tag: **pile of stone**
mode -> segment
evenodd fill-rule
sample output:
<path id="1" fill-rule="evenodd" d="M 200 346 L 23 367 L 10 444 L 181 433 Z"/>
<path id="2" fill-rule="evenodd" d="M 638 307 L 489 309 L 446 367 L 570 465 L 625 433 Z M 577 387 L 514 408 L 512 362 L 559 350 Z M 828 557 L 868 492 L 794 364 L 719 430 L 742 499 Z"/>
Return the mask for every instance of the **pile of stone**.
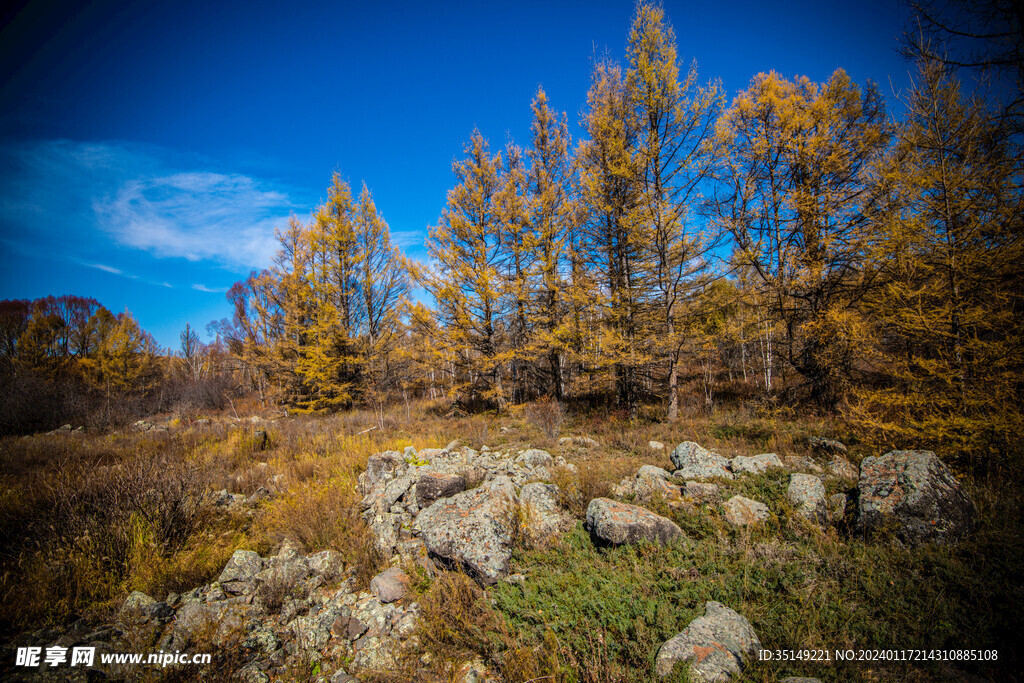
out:
<path id="1" fill-rule="evenodd" d="M 538 541 L 551 537 L 573 523 L 558 505 L 559 488 L 549 482 L 556 467 L 575 469 L 563 459 L 536 448 L 519 452 L 477 451 L 451 443 L 446 448 L 382 452 L 371 456 L 359 482 L 364 515 L 379 550 L 387 557 L 397 556 L 415 561 L 425 555 L 451 568 L 459 567 L 486 585 L 506 577 L 514 539 L 521 534 Z"/>
<path id="2" fill-rule="evenodd" d="M 414 635 L 419 607 L 407 597 L 410 580 L 400 569 L 390 568 L 371 580 L 369 591 L 353 591 L 340 554 L 330 550 L 304 556 L 287 543 L 275 556 L 263 558 L 253 551 L 236 550 L 215 582 L 159 602 L 137 591 L 128 596 L 111 624 L 93 629 L 79 622 L 63 632 L 45 630 L 20 637 L 15 646 L 95 647 L 94 667 L 76 672 L 90 680 L 89 676 L 132 679 L 140 674 L 138 665 L 100 665 L 101 654 L 132 652 L 236 652 L 243 663 L 233 676 L 238 680 L 261 683 L 316 666 L 325 672 L 320 680 L 336 682 L 358 680 L 351 676 L 389 670 L 405 648 L 419 647 Z M 39 680 L 64 680 L 69 671 L 67 665 L 32 674 Z"/>
<path id="3" fill-rule="evenodd" d="M 868 535 L 889 529 L 900 542 L 912 545 L 929 541 L 953 541 L 963 538 L 973 527 L 977 514 L 976 507 L 947 467 L 930 451 L 894 451 L 882 456 L 865 458 L 859 470 L 846 457 L 847 447 L 838 441 L 810 437 L 809 444 L 818 456 L 831 458 L 824 468 L 811 458 L 790 457 L 783 460 L 773 453 L 727 458 L 691 442 L 682 442 L 671 453 L 672 472 L 647 464 L 613 488 L 614 496 L 645 504 L 658 497 L 671 507 L 720 504 L 726 521 L 739 527 L 770 520 L 773 512 L 764 503 L 738 495 L 722 502 L 721 490 L 737 477 L 763 474 L 772 470 L 790 470 L 786 494 L 796 516 L 815 524 L 837 523 L 854 518 L 856 527 Z M 848 489 L 857 486 L 855 499 L 842 492 L 827 496 L 825 484 L 829 479 Z"/>

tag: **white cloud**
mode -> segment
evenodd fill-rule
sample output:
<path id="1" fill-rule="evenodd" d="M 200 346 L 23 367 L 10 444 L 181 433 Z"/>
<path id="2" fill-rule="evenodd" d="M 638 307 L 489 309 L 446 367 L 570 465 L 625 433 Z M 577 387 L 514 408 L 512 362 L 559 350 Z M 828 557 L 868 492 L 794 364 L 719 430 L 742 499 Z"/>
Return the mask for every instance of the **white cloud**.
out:
<path id="1" fill-rule="evenodd" d="M 86 244 L 95 247 L 97 238 L 104 235 L 120 246 L 143 250 L 159 258 L 179 258 L 245 270 L 268 265 L 276 249 L 274 229 L 284 224 L 292 211 L 299 209 L 282 189 L 267 181 L 240 174 L 210 171 L 208 161 L 173 154 L 170 150 L 124 143 L 89 143 L 61 140 L 0 146 L 0 223 L 8 237 L 33 244 L 53 243 L 64 247 L 69 255 Z M 107 270 L 95 257 L 87 266 Z"/>
<path id="2" fill-rule="evenodd" d="M 97 269 L 109 273 L 117 275 L 126 275 L 122 270 L 108 265 L 83 261 L 75 259 L 79 264 L 87 267 Z M 127 275 L 127 277 L 135 278 L 136 276 Z"/>
<path id="3" fill-rule="evenodd" d="M 211 293 L 222 294 L 227 292 L 229 288 L 212 288 L 207 286 L 203 284 L 193 284 L 192 289 L 202 292 L 207 293 Z"/>
<path id="4" fill-rule="evenodd" d="M 206 172 L 186 172 L 125 180 L 112 196 L 96 200 L 93 205 L 99 226 L 121 244 L 150 252 L 159 257 L 180 257 L 191 261 L 208 260 L 235 267 L 262 267 L 269 264 L 278 245 L 273 230 L 285 221 L 292 206 L 283 193 L 264 187 L 253 178 L 236 174 L 230 175 Z"/>

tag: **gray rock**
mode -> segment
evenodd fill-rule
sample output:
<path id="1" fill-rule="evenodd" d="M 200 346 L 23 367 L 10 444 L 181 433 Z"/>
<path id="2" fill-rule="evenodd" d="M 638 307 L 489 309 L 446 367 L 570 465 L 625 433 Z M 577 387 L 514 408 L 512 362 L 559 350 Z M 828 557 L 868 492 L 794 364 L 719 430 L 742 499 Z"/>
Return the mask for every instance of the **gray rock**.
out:
<path id="1" fill-rule="evenodd" d="M 660 495 L 664 500 L 680 500 L 680 488 L 668 481 L 672 475 L 663 469 L 645 464 L 638 471 L 635 477 L 625 479 L 612 489 L 614 494 L 621 497 L 632 496 L 639 502 L 648 502 Z"/>
<path id="2" fill-rule="evenodd" d="M 370 493 L 379 483 L 389 480 L 406 467 L 406 463 L 402 455 L 396 451 L 387 451 L 372 455 L 368 458 L 366 471 L 358 477 L 358 490 L 363 495 Z"/>
<path id="3" fill-rule="evenodd" d="M 396 567 L 392 567 L 372 577 L 370 584 L 370 591 L 383 603 L 391 603 L 403 598 L 408 592 L 410 584 L 410 577 Z"/>
<path id="4" fill-rule="evenodd" d="M 223 590 L 228 593 L 239 594 L 248 593 L 255 589 L 255 581 L 257 574 L 263 569 L 263 561 L 256 552 L 245 550 L 236 550 L 231 557 L 218 578 L 218 582 Z"/>
<path id="5" fill-rule="evenodd" d="M 522 464 L 532 467 L 536 467 L 540 466 L 547 467 L 551 467 L 554 461 L 551 455 L 545 451 L 537 449 L 528 449 L 515 458 L 515 463 Z"/>
<path id="6" fill-rule="evenodd" d="M 672 475 L 667 471 L 658 467 L 650 465 L 643 465 L 638 469 L 637 474 L 638 478 L 648 477 L 668 481 Z"/>
<path id="7" fill-rule="evenodd" d="M 388 671 L 394 669 L 397 659 L 397 650 L 389 639 L 383 639 L 379 637 L 364 637 L 363 641 L 359 644 L 352 662 L 352 668 L 357 671 L 378 672 Z"/>
<path id="8" fill-rule="evenodd" d="M 665 449 L 665 445 L 661 442 L 655 441 L 648 441 L 648 448 L 653 451 L 662 451 Z"/>
<path id="9" fill-rule="evenodd" d="M 824 523 L 828 518 L 828 507 L 825 494 L 825 489 L 821 479 L 813 475 L 794 473 L 790 477 L 790 482 L 787 492 L 787 497 L 796 508 L 797 514 L 806 519 L 820 523 Z"/>
<path id="10" fill-rule="evenodd" d="M 510 484 L 497 485 L 483 486 L 436 501 L 417 516 L 413 530 L 421 535 L 429 552 L 445 561 L 462 565 L 484 583 L 492 584 L 507 574 L 513 535 L 513 517 L 516 501 L 514 489 Z"/>
<path id="11" fill-rule="evenodd" d="M 959 540 L 973 529 L 977 515 L 976 507 L 947 467 L 931 451 L 893 451 L 881 457 L 868 457 L 862 462 L 859 483 L 859 509 L 858 526 L 862 531 L 869 532 L 879 527 L 891 525 L 900 540 L 910 545 L 931 541 L 942 542 Z"/>
<path id="12" fill-rule="evenodd" d="M 562 437 L 558 439 L 558 444 L 561 446 L 568 446 L 573 445 L 591 449 L 600 447 L 600 444 L 595 439 L 588 437 L 577 436 L 575 437 Z"/>
<path id="13" fill-rule="evenodd" d="M 241 639 L 244 632 L 243 627 L 246 619 L 255 613 L 255 608 L 251 605 L 241 602 L 220 601 L 212 603 L 189 602 L 180 608 L 177 612 L 165 650 L 184 649 L 195 640 L 209 640 L 216 644 L 224 644 Z"/>
<path id="14" fill-rule="evenodd" d="M 804 471 L 816 474 L 822 474 L 824 470 L 812 459 L 802 456 L 787 456 L 783 459 L 786 469 L 793 471 Z"/>
<path id="15" fill-rule="evenodd" d="M 684 538 L 683 532 L 675 523 L 644 508 L 623 503 L 604 498 L 592 499 L 587 509 L 585 526 L 594 538 L 601 542 L 615 545 L 645 542 L 664 544 Z"/>
<path id="16" fill-rule="evenodd" d="M 844 481 L 852 482 L 857 480 L 859 474 L 857 468 L 846 458 L 841 455 L 835 454 L 827 466 L 827 471 L 831 476 Z"/>
<path id="17" fill-rule="evenodd" d="M 738 495 L 731 498 L 724 503 L 726 521 L 737 526 L 744 526 L 765 521 L 770 518 L 770 511 L 766 504 Z"/>
<path id="18" fill-rule="evenodd" d="M 736 473 L 757 474 L 762 474 L 767 471 L 769 467 L 783 468 L 783 463 L 775 453 L 769 453 L 752 456 L 738 456 L 731 461 L 731 465 L 732 471 Z"/>
<path id="19" fill-rule="evenodd" d="M 359 679 L 348 674 L 343 668 L 339 668 L 330 678 L 330 683 L 360 683 Z"/>
<path id="20" fill-rule="evenodd" d="M 417 501 L 421 508 L 427 507 L 439 499 L 449 497 L 465 490 L 466 486 L 466 480 L 464 476 L 437 472 L 429 472 L 422 475 L 416 483 L 416 495 Z"/>
<path id="21" fill-rule="evenodd" d="M 133 591 L 125 600 L 117 614 L 117 620 L 123 620 L 128 619 L 137 621 L 140 620 L 148 620 L 149 614 L 157 603 L 153 598 L 139 591 Z"/>
<path id="22" fill-rule="evenodd" d="M 306 557 L 306 563 L 310 571 L 322 577 L 327 581 L 333 581 L 341 577 L 344 571 L 344 560 L 342 554 L 334 550 L 325 550 L 310 555 Z"/>
<path id="23" fill-rule="evenodd" d="M 384 486 L 383 491 L 377 500 L 378 509 L 381 511 L 387 511 L 404 496 L 412 487 L 416 480 L 415 476 L 400 476 L 390 481 Z"/>
<path id="24" fill-rule="evenodd" d="M 814 436 L 808 437 L 808 444 L 811 448 L 813 452 L 826 455 L 833 454 L 847 454 L 847 447 L 841 442 Z"/>
<path id="25" fill-rule="evenodd" d="M 677 662 L 688 663 L 690 681 L 725 681 L 738 674 L 755 658 L 761 644 L 750 623 L 742 615 L 719 603 L 710 601 L 705 604 L 705 614 L 690 623 L 684 630 L 662 645 L 656 658 L 655 669 L 659 677 L 667 676 Z"/>
<path id="26" fill-rule="evenodd" d="M 527 535 L 532 541 L 536 542 L 549 539 L 560 531 L 565 523 L 558 504 L 559 489 L 556 485 L 533 482 L 522 487 L 519 496 L 519 502 L 522 522 Z"/>
<path id="27" fill-rule="evenodd" d="M 673 475 L 685 479 L 704 479 L 717 478 L 732 479 L 734 474 L 728 469 L 729 460 L 692 442 L 683 442 L 676 447 L 671 454 L 671 460 L 676 469 Z"/>
<path id="28" fill-rule="evenodd" d="M 820 679 L 808 677 L 786 677 L 788 678 L 781 679 L 780 683 L 821 683 Z"/>

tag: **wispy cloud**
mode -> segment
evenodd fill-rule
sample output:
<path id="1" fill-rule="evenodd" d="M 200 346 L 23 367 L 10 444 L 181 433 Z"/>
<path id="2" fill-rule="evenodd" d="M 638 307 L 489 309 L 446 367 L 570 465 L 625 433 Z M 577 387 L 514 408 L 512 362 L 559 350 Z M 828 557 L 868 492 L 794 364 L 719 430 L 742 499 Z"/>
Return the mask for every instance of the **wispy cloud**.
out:
<path id="1" fill-rule="evenodd" d="M 73 259 L 78 263 L 86 267 L 92 268 L 116 275 L 126 275 L 122 270 L 108 265 L 98 263 L 94 263 Z M 127 277 L 135 278 L 136 276 L 127 275 Z"/>
<path id="2" fill-rule="evenodd" d="M 207 286 L 203 284 L 193 284 L 192 289 L 202 292 L 207 293 L 222 294 L 227 292 L 229 288 L 212 288 Z"/>
<path id="3" fill-rule="evenodd" d="M 238 267 L 260 267 L 269 263 L 277 247 L 273 229 L 282 223 L 292 206 L 282 192 L 264 187 L 257 180 L 241 175 L 230 175 L 207 172 L 186 172 L 124 181 L 112 196 L 96 200 L 93 205 L 100 227 L 124 245 L 148 251 L 159 257 L 179 257 L 192 261 L 207 260 Z"/>
<path id="4" fill-rule="evenodd" d="M 7 239 L 55 245 L 69 257 L 87 245 L 94 254 L 87 266 L 128 277 L 126 272 L 100 262 L 101 242 L 144 251 L 158 258 L 179 258 L 242 270 L 268 265 L 276 248 L 274 229 L 285 222 L 289 213 L 298 208 L 284 189 L 266 180 L 208 168 L 210 163 L 194 158 L 185 158 L 162 149 L 121 143 L 87 143 L 59 140 L 0 146 L 0 225 Z"/>

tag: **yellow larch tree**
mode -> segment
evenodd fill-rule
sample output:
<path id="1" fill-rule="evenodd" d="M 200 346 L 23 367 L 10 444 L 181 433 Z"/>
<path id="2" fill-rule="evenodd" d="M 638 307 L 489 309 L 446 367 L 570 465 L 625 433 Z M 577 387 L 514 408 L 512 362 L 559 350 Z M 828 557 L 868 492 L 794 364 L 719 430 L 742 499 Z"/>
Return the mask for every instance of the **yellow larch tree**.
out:
<path id="1" fill-rule="evenodd" d="M 633 208 L 635 222 L 645 225 L 647 259 L 650 263 L 650 281 L 656 293 L 657 318 L 651 330 L 655 358 L 667 367 L 667 418 L 674 421 L 678 416 L 679 359 L 686 339 L 688 314 L 698 297 L 714 278 L 708 258 L 719 242 L 693 209 L 701 203 L 701 187 L 711 175 L 716 160 L 709 144 L 723 100 L 720 84 L 700 85 L 695 64 L 680 82 L 675 35 L 660 6 L 640 3 L 633 23 L 628 46 L 629 66 L 626 76 L 626 86 L 639 129 L 636 152 L 636 175 L 638 198 Z"/>
<path id="2" fill-rule="evenodd" d="M 450 191 L 438 225 L 432 227 L 426 244 L 431 263 L 418 272 L 419 283 L 434 297 L 437 318 L 438 346 L 453 359 L 457 374 L 453 386 L 455 398 L 468 405 L 482 403 L 503 410 L 508 402 L 504 385 L 502 354 L 504 345 L 501 313 L 503 282 L 501 275 L 503 254 L 496 196 L 500 188 L 501 154 L 491 156 L 488 144 L 479 131 L 475 131 L 465 148 L 466 158 L 453 164 L 457 185 Z"/>

